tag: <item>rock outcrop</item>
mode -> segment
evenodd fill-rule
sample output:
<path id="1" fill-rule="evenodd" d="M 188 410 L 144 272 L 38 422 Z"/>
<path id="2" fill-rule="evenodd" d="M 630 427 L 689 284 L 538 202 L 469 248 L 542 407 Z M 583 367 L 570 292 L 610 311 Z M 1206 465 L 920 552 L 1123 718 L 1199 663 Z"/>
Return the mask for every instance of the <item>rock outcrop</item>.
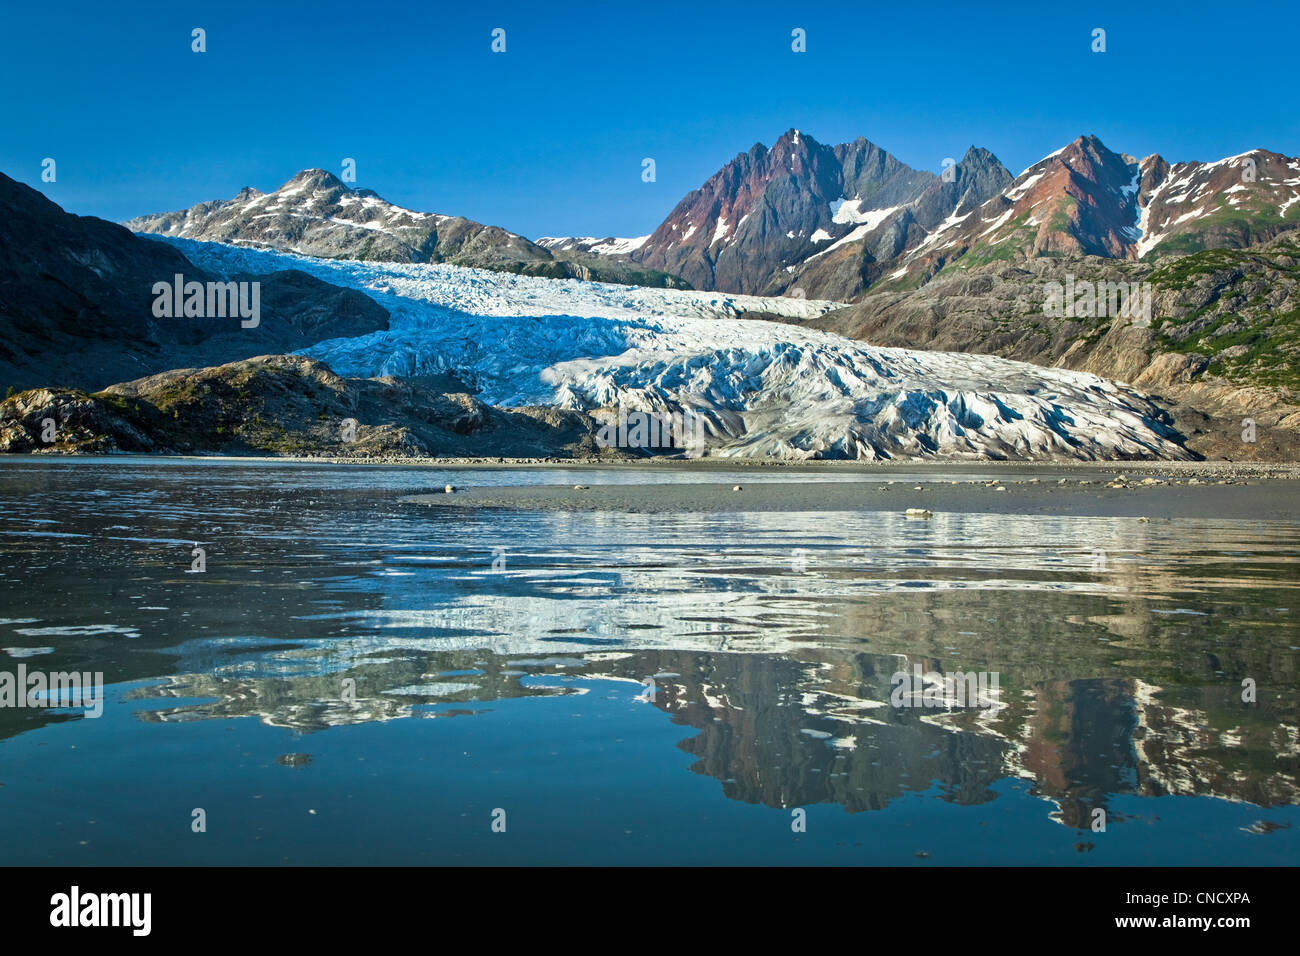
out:
<path id="1" fill-rule="evenodd" d="M 576 457 L 597 457 L 596 424 L 587 414 L 540 408 L 500 409 L 480 402 L 452 377 L 344 379 L 320 362 L 297 355 L 265 355 L 210 368 L 174 370 L 117 385 L 93 394 L 69 390 L 36 389 L 20 393 L 0 402 L 0 452 L 64 453 L 283 454 L 340 457 Z"/>

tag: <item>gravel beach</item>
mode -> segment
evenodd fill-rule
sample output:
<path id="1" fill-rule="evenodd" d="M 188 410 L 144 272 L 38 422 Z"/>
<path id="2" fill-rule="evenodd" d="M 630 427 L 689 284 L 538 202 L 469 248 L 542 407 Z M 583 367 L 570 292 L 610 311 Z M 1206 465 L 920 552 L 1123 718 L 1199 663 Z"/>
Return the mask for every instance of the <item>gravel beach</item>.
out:
<path id="1" fill-rule="evenodd" d="M 408 503 L 437 507 L 661 513 L 760 512 L 904 512 L 914 508 L 931 512 L 1124 517 L 1158 519 L 1207 517 L 1288 522 L 1300 518 L 1300 469 L 1286 465 L 1110 463 L 1104 466 L 967 464 L 928 465 L 902 464 L 849 471 L 836 466 L 789 467 L 787 476 L 764 473 L 761 480 L 736 484 L 693 462 L 663 483 L 585 480 L 581 485 L 554 484 L 460 487 L 404 497 Z M 624 466 L 606 465 L 596 471 L 620 469 Z M 744 468 L 725 468 L 731 477 Z"/>

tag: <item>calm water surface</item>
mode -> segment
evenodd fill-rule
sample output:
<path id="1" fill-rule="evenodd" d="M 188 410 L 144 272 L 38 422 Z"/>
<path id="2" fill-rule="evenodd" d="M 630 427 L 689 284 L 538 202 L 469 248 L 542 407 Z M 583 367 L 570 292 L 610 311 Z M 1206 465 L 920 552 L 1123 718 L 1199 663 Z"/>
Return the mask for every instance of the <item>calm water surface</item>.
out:
<path id="1" fill-rule="evenodd" d="M 0 462 L 0 671 L 102 671 L 108 690 L 102 716 L 88 720 L 78 708 L 0 708 L 0 862 L 11 864 L 459 863 L 1300 864 L 1300 629 L 1296 624 L 1300 523 L 948 515 L 917 523 L 892 514 L 579 514 L 467 510 L 409 505 L 400 496 L 445 485 L 763 480 L 766 475 L 638 470 L 451 470 L 126 460 Z M 997 673 L 996 707 L 959 709 L 891 707 L 891 675 L 918 665 L 925 671 Z M 1244 679 L 1257 682 L 1257 702 L 1242 703 Z M 195 544 L 205 550 L 206 571 L 191 571 Z M 204 811 L 207 832 L 193 832 L 194 810 Z"/>

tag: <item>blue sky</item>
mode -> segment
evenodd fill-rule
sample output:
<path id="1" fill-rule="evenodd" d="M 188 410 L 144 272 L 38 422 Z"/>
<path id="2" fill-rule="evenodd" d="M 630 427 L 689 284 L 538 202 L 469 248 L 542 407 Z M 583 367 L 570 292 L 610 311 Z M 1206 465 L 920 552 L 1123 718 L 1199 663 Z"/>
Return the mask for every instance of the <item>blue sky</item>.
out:
<path id="1" fill-rule="evenodd" d="M 1219 158 L 1259 146 L 1300 155 L 1300 110 L 1295 109 L 1299 4 L 1236 2 L 1033 4 L 936 3 L 730 4 L 651 2 L 628 4 L 271 2 L 8 3 L 0 36 L 0 171 L 37 187 L 70 211 L 117 220 L 232 195 L 245 184 L 270 191 L 304 167 L 339 170 L 344 156 L 357 159 L 358 184 L 414 209 L 462 215 L 527 235 L 635 235 L 651 231 L 681 197 L 735 155 L 794 126 L 829 144 L 865 136 L 912 166 L 934 170 L 975 143 L 991 150 L 1015 173 L 1084 132 L 1096 134 L 1114 150 L 1175 160 Z M 44 157 L 57 159 L 57 183 L 39 182 Z M 207 53 L 191 52 L 191 28 L 207 30 Z M 791 52 L 791 30 L 806 30 L 807 53 Z M 1094 27 L 1107 30 L 1105 54 L 1089 49 Z M 489 50 L 494 27 L 506 29 L 506 53 Z M 657 182 L 640 179 L 645 156 L 656 160 Z"/>

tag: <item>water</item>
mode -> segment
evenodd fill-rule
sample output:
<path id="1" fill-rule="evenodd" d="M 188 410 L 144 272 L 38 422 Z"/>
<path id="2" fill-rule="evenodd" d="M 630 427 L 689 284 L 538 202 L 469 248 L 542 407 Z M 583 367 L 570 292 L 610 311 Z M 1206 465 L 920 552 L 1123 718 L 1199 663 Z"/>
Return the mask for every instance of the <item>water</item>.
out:
<path id="1" fill-rule="evenodd" d="M 9 864 L 461 863 L 1290 864 L 1300 863 L 1300 633 L 1294 611 L 1300 523 L 946 515 L 915 523 L 891 514 L 589 514 L 467 510 L 409 505 L 401 495 L 454 485 L 762 480 L 751 471 L 690 476 L 660 468 L 463 470 L 95 459 L 0 462 L 0 671 L 102 671 L 108 688 L 102 716 L 88 720 L 80 709 L 0 708 L 0 861 Z M 892 675 L 921 669 L 997 674 L 996 707 L 955 709 L 891 707 Z M 195 543 L 205 551 L 206 571 L 191 572 Z M 1257 702 L 1242 703 L 1245 678 L 1257 682 Z"/>

